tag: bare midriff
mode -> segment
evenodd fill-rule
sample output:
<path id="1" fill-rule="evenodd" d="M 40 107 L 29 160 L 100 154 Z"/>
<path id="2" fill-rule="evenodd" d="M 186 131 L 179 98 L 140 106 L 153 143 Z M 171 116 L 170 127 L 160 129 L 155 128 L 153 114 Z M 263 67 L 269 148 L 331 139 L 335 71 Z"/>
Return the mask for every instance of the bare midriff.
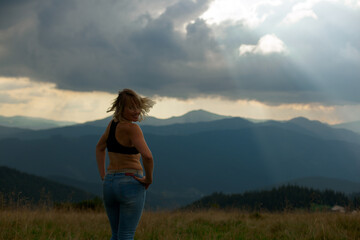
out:
<path id="1" fill-rule="evenodd" d="M 124 154 L 120 153 L 108 152 L 109 158 L 109 164 L 107 170 L 115 170 L 128 169 L 143 170 L 140 161 L 140 153 L 138 154 Z"/>

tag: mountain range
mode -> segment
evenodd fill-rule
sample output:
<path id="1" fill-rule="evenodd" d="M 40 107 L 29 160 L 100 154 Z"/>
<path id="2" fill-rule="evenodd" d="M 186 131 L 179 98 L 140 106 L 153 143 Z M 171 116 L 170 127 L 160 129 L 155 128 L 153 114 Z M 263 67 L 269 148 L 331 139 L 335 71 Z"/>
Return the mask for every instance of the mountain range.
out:
<path id="1" fill-rule="evenodd" d="M 78 123 L 67 121 L 58 121 L 41 118 L 26 117 L 22 116 L 18 116 L 10 117 L 0 116 L 0 135 L 5 130 L 1 127 L 8 127 L 16 129 L 24 129 L 38 130 L 54 128 L 74 125 L 78 125 Z M 181 116 L 166 118 L 168 119 L 161 119 L 154 117 L 150 116 L 146 117 L 144 121 L 140 123 L 140 125 L 161 126 L 182 123 L 205 122 L 223 119 L 227 118 L 231 118 L 231 116 L 227 116 L 211 113 L 200 109 L 198 110 L 191 111 Z M 338 124 L 331 125 L 331 127 L 345 129 L 358 133 L 360 133 L 360 121 L 354 121 L 352 122 L 346 122 Z M 89 121 L 84 124 L 88 125 L 101 127 L 105 127 L 111 119 L 111 116 L 103 119 L 93 121 Z M 254 119 L 247 118 L 246 120 L 256 123 L 261 123 L 269 120 Z"/>
<path id="2" fill-rule="evenodd" d="M 147 116 L 143 121 L 139 123 L 142 126 L 148 126 L 146 125 L 155 126 L 163 126 L 168 125 L 186 123 L 203 122 L 207 122 L 228 118 L 232 118 L 229 116 L 225 116 L 212 113 L 202 110 L 195 110 L 187 113 L 181 116 L 176 117 L 172 117 L 165 119 L 161 119 L 150 116 Z M 110 121 L 112 117 L 108 117 L 108 118 L 87 122 L 84 124 L 88 125 L 102 127 L 106 127 L 107 125 Z"/>
<path id="3" fill-rule="evenodd" d="M 302 118 L 297 118 L 287 121 L 276 121 L 254 122 L 239 118 L 222 118 L 217 120 L 184 122 L 183 123 L 150 125 L 143 122 L 141 126 L 148 144 L 153 153 L 155 162 L 154 183 L 148 190 L 147 205 L 153 208 L 178 207 L 189 203 L 213 192 L 238 193 L 256 189 L 264 189 L 271 186 L 290 182 L 297 179 L 303 182 L 307 179 L 314 185 L 322 179 L 321 185 L 331 188 L 337 185 L 337 190 L 345 192 L 356 192 L 360 182 L 360 134 L 344 129 L 338 129 L 323 123 Z M 0 164 L 33 174 L 45 177 L 89 191 L 95 194 L 101 194 L 101 184 L 98 174 L 94 152 L 95 146 L 100 136 L 104 131 L 109 119 L 104 119 L 99 121 L 45 130 L 31 130 L 7 129 L 7 135 L 0 134 Z M 349 189 L 349 182 L 353 183 Z"/>
<path id="4" fill-rule="evenodd" d="M 21 128 L 34 130 L 47 129 L 59 127 L 72 125 L 76 124 L 75 122 L 63 121 L 58 121 L 40 118 L 27 117 L 21 116 L 16 116 L 10 117 L 0 116 L 0 126 L 7 127 Z"/>
<path id="5" fill-rule="evenodd" d="M 87 122 L 80 124 L 71 124 L 60 127 L 55 127 L 50 129 L 45 127 L 41 129 L 36 129 L 39 131 L 33 131 L 34 129 L 33 123 L 36 122 L 36 125 L 40 125 L 47 121 L 51 121 L 51 120 L 22 117 L 15 117 L 19 120 L 21 119 L 25 121 L 14 121 L 13 124 L 8 124 L 7 121 L 3 121 L 7 117 L 2 117 L 0 120 L 0 139 L 5 138 L 18 138 L 23 139 L 46 138 L 52 136 L 61 135 L 74 137 L 77 136 L 81 136 L 89 134 L 101 134 L 111 120 L 112 117 L 108 117 L 103 119 Z M 231 117 L 216 114 L 200 110 L 195 110 L 178 117 L 173 117 L 166 119 L 161 119 L 149 116 L 145 118 L 146 119 L 138 124 L 142 126 L 164 126 L 173 124 L 203 122 L 208 122 L 221 119 L 229 118 Z M 27 119 L 32 120 L 27 124 Z M 62 125 L 59 121 L 58 125 Z M 38 119 L 38 122 L 34 121 Z M 24 127 L 26 126 L 32 126 L 30 127 Z"/>

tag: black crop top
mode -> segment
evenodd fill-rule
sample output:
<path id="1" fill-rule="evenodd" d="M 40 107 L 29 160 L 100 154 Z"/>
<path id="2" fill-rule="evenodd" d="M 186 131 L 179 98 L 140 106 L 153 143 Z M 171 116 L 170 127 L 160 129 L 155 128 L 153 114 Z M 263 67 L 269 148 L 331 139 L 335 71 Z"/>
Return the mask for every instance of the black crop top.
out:
<path id="1" fill-rule="evenodd" d="M 116 127 L 118 123 L 113 120 L 110 127 L 109 135 L 107 141 L 106 140 L 108 152 L 112 152 L 126 154 L 137 154 L 139 153 L 137 149 L 134 147 L 129 147 L 121 145 L 116 139 L 115 137 L 115 133 Z"/>

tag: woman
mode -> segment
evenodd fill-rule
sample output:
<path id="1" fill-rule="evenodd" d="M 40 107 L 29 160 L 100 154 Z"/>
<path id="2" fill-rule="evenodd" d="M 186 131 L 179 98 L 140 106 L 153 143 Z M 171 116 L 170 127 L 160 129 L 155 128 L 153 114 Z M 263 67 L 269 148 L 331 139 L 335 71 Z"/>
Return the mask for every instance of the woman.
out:
<path id="1" fill-rule="evenodd" d="M 96 146 L 96 157 L 100 176 L 103 181 L 103 193 L 104 203 L 111 227 L 112 233 L 112 240 L 120 239 L 125 240 L 134 238 L 135 231 L 141 216 L 145 200 L 146 190 L 152 182 L 153 178 L 153 159 L 152 154 L 146 143 L 142 132 L 139 126 L 133 122 L 141 121 L 153 105 L 153 101 L 145 97 L 141 97 L 133 91 L 129 89 L 123 89 L 118 95 L 109 109 L 108 112 L 114 111 L 113 119 L 109 124 L 105 132 L 100 139 Z M 105 151 L 107 147 L 109 158 L 109 164 L 105 175 Z M 140 161 L 140 157 L 142 158 L 145 174 L 143 176 L 143 169 Z"/>

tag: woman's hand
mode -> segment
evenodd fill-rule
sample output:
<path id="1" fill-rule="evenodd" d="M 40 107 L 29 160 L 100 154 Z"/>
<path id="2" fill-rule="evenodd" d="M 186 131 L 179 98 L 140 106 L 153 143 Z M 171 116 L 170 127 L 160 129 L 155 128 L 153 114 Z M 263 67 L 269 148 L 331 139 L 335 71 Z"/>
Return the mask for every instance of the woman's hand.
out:
<path id="1" fill-rule="evenodd" d="M 132 125 L 132 126 L 130 135 L 131 141 L 138 151 L 140 152 L 145 172 L 145 177 L 141 178 L 136 177 L 135 179 L 144 184 L 146 189 L 147 189 L 152 182 L 153 172 L 153 157 L 151 152 L 148 146 L 147 145 L 142 132 L 139 126 L 135 124 Z"/>
<path id="2" fill-rule="evenodd" d="M 147 190 L 150 185 L 151 183 L 152 185 L 152 181 L 150 181 L 145 177 L 147 176 L 145 176 L 141 178 L 137 177 L 138 176 L 133 176 L 134 178 L 145 186 L 145 190 L 146 188 Z"/>

